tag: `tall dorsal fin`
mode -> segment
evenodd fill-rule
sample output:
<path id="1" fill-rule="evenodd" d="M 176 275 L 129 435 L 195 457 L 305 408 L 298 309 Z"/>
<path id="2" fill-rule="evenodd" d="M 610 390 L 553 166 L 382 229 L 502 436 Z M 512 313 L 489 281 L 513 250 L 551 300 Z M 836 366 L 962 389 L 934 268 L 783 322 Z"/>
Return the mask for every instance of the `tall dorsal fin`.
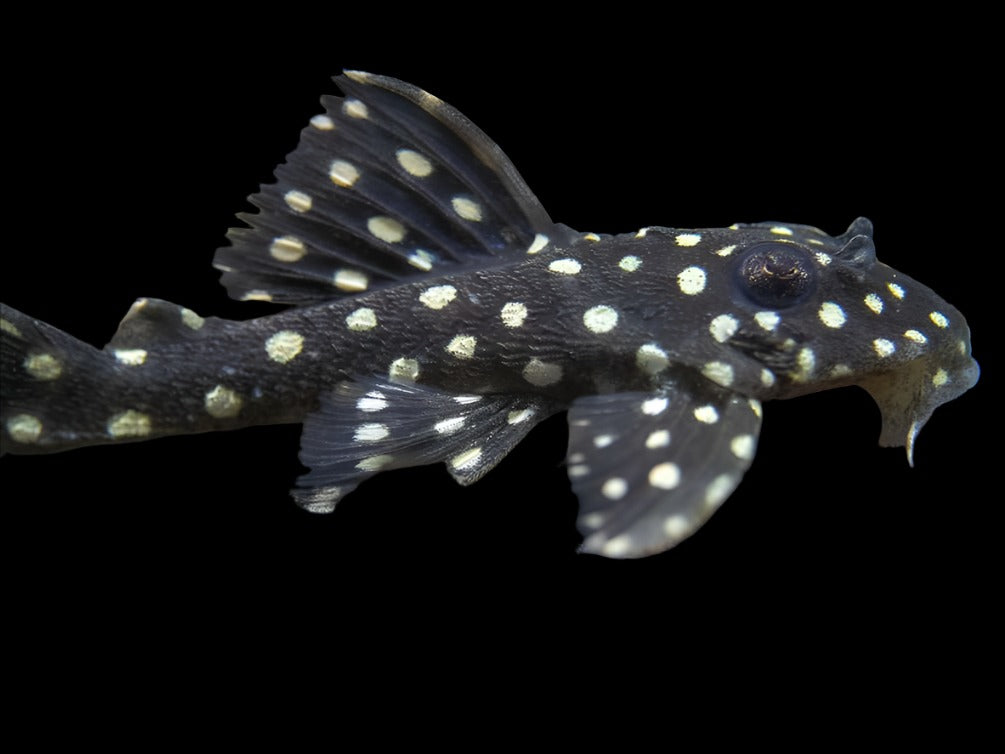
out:
<path id="1" fill-rule="evenodd" d="M 314 117 L 302 133 L 298 147 L 276 171 L 276 183 L 264 186 L 250 200 L 261 212 L 238 216 L 250 226 L 229 231 L 230 246 L 218 250 L 214 265 L 224 271 L 222 281 L 233 298 L 309 304 L 378 287 L 417 274 L 441 275 L 459 267 L 490 264 L 494 259 L 517 256 L 572 237 L 572 230 L 553 223 L 502 150 L 460 112 L 419 88 L 392 78 L 350 71 L 334 79 L 346 96 L 322 98 L 326 113 Z"/>

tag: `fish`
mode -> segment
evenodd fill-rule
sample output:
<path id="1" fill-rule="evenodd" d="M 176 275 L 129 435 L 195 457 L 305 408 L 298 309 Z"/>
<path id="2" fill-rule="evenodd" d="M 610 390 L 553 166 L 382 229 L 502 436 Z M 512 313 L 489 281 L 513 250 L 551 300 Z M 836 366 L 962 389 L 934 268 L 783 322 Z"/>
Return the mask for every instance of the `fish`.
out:
<path id="1" fill-rule="evenodd" d="M 584 233 L 553 221 L 501 149 L 461 113 L 426 91 L 392 78 L 350 70 L 335 79 L 344 96 L 323 98 L 324 112 L 310 119 L 294 152 L 250 201 L 259 212 L 243 216 L 214 261 L 231 298 L 287 305 L 283 311 L 247 321 L 224 320 L 155 298 L 138 298 L 102 350 L 3 304 L 1 313 L 0 453 L 29 454 L 269 424 L 303 424 L 300 458 L 306 469 L 291 494 L 307 512 L 327 513 L 368 478 L 388 470 L 441 462 L 462 486 L 487 475 L 538 423 L 566 411 L 569 434 L 566 469 L 579 505 L 580 551 L 615 558 L 638 558 L 667 550 L 691 535 L 725 502 L 755 458 L 764 402 L 858 384 L 874 398 L 882 414 L 881 446 L 904 446 L 912 464 L 915 439 L 935 409 L 976 385 L 979 374 L 964 316 L 927 287 L 877 260 L 871 222 L 860 217 L 837 236 L 808 225 L 784 222 L 738 223 L 726 228 L 645 227 L 626 234 Z"/>

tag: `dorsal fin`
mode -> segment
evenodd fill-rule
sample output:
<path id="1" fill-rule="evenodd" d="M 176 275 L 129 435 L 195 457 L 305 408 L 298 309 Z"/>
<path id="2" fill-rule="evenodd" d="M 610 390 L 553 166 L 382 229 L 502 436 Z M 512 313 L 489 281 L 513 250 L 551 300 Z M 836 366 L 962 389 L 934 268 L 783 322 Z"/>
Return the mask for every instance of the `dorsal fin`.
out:
<path id="1" fill-rule="evenodd" d="M 309 304 L 371 289 L 418 274 L 440 275 L 460 267 L 490 263 L 496 258 L 520 255 L 572 237 L 572 230 L 553 223 L 501 149 L 461 113 L 419 88 L 392 78 L 348 71 L 335 79 L 346 96 L 322 98 L 326 113 L 312 118 L 297 148 L 276 171 L 276 183 L 264 186 L 250 200 L 261 212 L 238 215 L 251 227 L 230 230 L 231 246 L 218 250 L 214 265 L 224 271 L 222 281 L 233 298 Z"/>

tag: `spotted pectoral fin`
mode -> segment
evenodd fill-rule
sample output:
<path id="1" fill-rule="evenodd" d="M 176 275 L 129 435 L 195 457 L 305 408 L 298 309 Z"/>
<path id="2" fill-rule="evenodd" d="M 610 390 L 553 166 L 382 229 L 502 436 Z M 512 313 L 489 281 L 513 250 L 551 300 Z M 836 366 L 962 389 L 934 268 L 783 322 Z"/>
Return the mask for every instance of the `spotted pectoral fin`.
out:
<path id="1" fill-rule="evenodd" d="M 460 395 L 412 384 L 393 384 L 367 380 L 341 384 L 322 400 L 321 408 L 305 420 L 300 459 L 311 470 L 299 479 L 293 495 L 299 504 L 314 512 L 330 512 L 338 501 L 365 479 L 380 471 L 443 462 L 452 476 L 461 484 L 471 484 L 495 466 L 537 423 L 556 410 L 535 397 Z"/>
<path id="2" fill-rule="evenodd" d="M 458 111 L 418 88 L 395 79 L 357 72 L 335 78 L 346 97 L 324 97 L 325 113 L 312 118 L 295 151 L 276 169 L 276 182 L 249 198 L 260 213 L 240 216 L 250 227 L 230 230 L 231 247 L 220 249 L 214 264 L 224 272 L 222 281 L 233 298 L 307 304 L 365 290 L 424 273 L 441 274 L 457 267 L 490 262 L 493 258 L 520 255 L 572 236 L 570 229 L 555 225 L 500 148 Z"/>
<path id="3" fill-rule="evenodd" d="M 593 396 L 577 400 L 570 410 L 569 475 L 580 502 L 578 525 L 585 538 L 582 551 L 612 557 L 641 557 L 668 549 L 695 531 L 733 491 L 753 457 L 760 425 L 760 403 L 708 385 L 688 386 L 669 384 L 658 392 Z"/>

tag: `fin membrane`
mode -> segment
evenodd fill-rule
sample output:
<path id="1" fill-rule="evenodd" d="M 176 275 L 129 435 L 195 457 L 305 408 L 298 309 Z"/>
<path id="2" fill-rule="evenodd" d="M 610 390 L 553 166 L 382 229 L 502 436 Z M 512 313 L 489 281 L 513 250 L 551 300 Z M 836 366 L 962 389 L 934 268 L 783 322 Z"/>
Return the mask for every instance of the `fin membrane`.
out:
<path id="1" fill-rule="evenodd" d="M 230 230 L 231 247 L 219 249 L 214 264 L 223 271 L 222 281 L 233 298 L 309 304 L 375 288 L 421 273 L 441 274 L 465 265 L 482 264 L 573 237 L 570 229 L 554 224 L 500 148 L 458 111 L 418 88 L 394 79 L 356 71 L 335 78 L 346 97 L 323 97 L 325 113 L 312 118 L 297 148 L 276 171 L 276 181 L 248 199 L 261 211 L 238 216 L 251 227 Z"/>

